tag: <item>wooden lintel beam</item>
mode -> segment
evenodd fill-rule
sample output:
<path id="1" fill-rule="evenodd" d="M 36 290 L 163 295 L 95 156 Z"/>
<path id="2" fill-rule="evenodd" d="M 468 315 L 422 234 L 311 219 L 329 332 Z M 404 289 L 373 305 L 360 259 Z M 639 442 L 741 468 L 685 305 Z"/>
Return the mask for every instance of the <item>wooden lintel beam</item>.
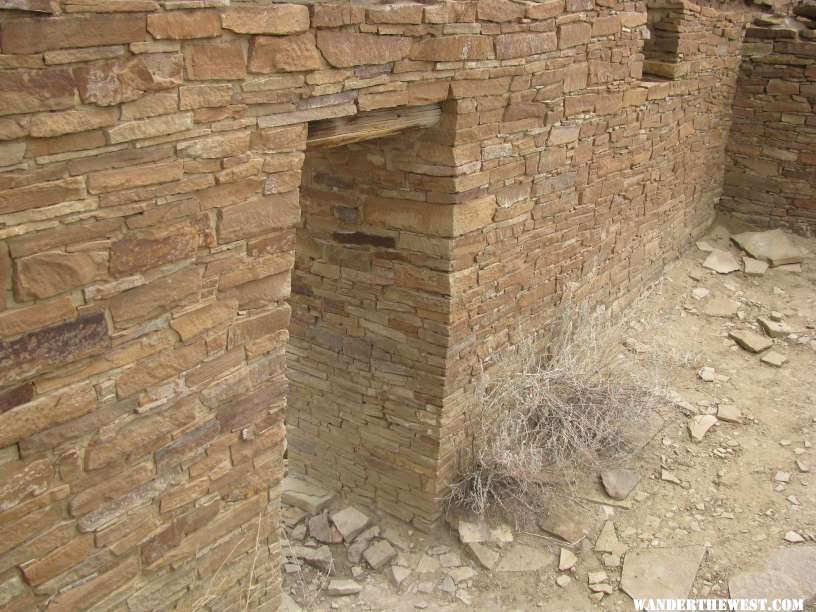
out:
<path id="1" fill-rule="evenodd" d="M 307 147 L 312 149 L 334 147 L 392 135 L 407 129 L 417 127 L 427 128 L 433 126 L 440 120 L 441 110 L 438 104 L 363 112 L 353 116 L 313 121 L 309 123 L 307 142 Z"/>

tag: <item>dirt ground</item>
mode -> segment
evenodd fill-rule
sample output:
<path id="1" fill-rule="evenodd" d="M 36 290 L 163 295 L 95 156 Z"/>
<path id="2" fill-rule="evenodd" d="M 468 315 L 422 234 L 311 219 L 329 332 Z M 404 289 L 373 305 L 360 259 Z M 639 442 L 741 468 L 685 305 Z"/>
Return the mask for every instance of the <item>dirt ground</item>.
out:
<path id="1" fill-rule="evenodd" d="M 813 543 L 788 544 L 784 535 L 793 530 L 808 540 L 816 537 L 816 256 L 816 239 L 791 236 L 805 256 L 800 272 L 770 268 L 762 276 L 748 276 L 742 270 L 723 275 L 701 267 L 708 253 L 694 247 L 675 263 L 628 317 L 613 368 L 633 368 L 651 377 L 654 366 L 670 386 L 670 400 L 650 424 L 631 424 L 649 441 L 618 465 L 635 470 L 642 479 L 627 500 L 619 503 L 606 497 L 597 473 L 588 474 L 579 494 L 591 531 L 573 547 L 551 537 L 514 532 L 514 542 L 501 548 L 503 555 L 514 555 L 519 545 L 534 549 L 544 567 L 536 571 L 489 571 L 480 566 L 446 525 L 433 534 L 422 534 L 364 507 L 400 552 L 395 562 L 411 572 L 397 591 L 388 570 L 358 570 L 359 594 L 334 597 L 316 589 L 321 575 L 312 568 L 289 565 L 284 577 L 284 591 L 294 596 L 289 609 L 394 610 L 633 610 L 632 599 L 620 589 L 621 567 L 604 567 L 601 554 L 593 550 L 600 528 L 610 519 L 627 555 L 656 548 L 701 545 L 707 549 L 688 596 L 698 598 L 728 598 L 728 580 L 741 572 L 762 568 L 773 552 L 782 547 L 811 547 Z M 750 329 L 762 334 L 756 319 L 773 314 L 790 329 L 786 336 L 773 339 L 772 349 L 788 358 L 780 368 L 768 365 L 729 338 L 728 331 Z M 450 572 L 434 563 L 432 573 L 419 573 L 416 567 L 429 551 L 458 554 L 459 564 L 476 572 L 455 586 L 444 578 Z M 716 413 L 721 405 L 734 405 L 742 412 L 742 423 L 718 421 L 698 444 L 690 439 L 688 424 L 693 416 Z M 719 220 L 705 240 L 740 257 L 743 253 L 728 240 L 728 233 L 746 229 L 726 218 Z M 706 315 L 706 307 L 718 296 L 738 303 L 736 317 Z M 601 596 L 589 589 L 588 575 L 597 571 L 605 571 L 612 592 Z M 559 549 L 571 549 L 579 558 L 573 570 L 558 571 Z M 343 559 L 336 566 L 336 577 L 352 578 L 350 565 Z M 714 367 L 715 381 L 706 383 L 698 374 L 702 367 Z M 680 484 L 662 479 L 665 470 L 674 475 Z M 566 574 L 571 580 L 561 587 L 555 579 Z"/>

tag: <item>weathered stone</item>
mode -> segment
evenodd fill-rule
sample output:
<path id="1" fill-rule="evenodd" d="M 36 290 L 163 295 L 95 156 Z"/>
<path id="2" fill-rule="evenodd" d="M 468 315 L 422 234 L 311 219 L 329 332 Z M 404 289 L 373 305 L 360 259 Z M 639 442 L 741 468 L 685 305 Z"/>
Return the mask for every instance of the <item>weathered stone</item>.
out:
<path id="1" fill-rule="evenodd" d="M 82 384 L 57 393 L 37 399 L 0 414 L 0 447 L 4 447 L 19 441 L 35 433 L 86 414 L 96 407 L 96 395 L 92 387 L 86 384 Z"/>
<path id="2" fill-rule="evenodd" d="M 655 549 L 629 552 L 625 557 L 621 581 L 621 589 L 634 599 L 685 599 L 688 595 L 705 552 L 705 546 L 686 546 L 684 547 Z"/>
<path id="3" fill-rule="evenodd" d="M 45 182 L 19 188 L 0 191 L 0 214 L 15 212 L 43 207 L 79 199 L 84 196 L 84 181 L 79 178 L 69 178 L 61 180 Z"/>
<path id="4" fill-rule="evenodd" d="M 324 509 L 332 499 L 333 495 L 329 492 L 322 488 L 292 476 L 288 476 L 284 479 L 281 496 L 281 500 L 285 503 L 295 506 L 304 510 L 310 514 L 316 514 Z"/>
<path id="5" fill-rule="evenodd" d="M 769 266 L 766 262 L 756 259 L 748 257 L 743 257 L 744 268 L 744 272 L 749 275 L 760 276 L 764 275 Z"/>
<path id="6" fill-rule="evenodd" d="M 349 32 L 333 32 L 321 30 L 317 33 L 317 46 L 325 58 L 331 65 L 339 68 L 370 64 L 382 64 L 403 59 L 409 54 L 412 43 L 410 38 L 397 36 L 379 36 L 375 35 Z"/>
<path id="7" fill-rule="evenodd" d="M 19 114 L 21 109 L 26 109 L 30 112 L 64 109 L 73 107 L 76 83 L 73 73 L 69 69 L 56 68 L 44 70 L 12 70 L 4 71 L 3 79 L 0 79 L 0 116 L 6 115 Z M 15 136 L 13 131 L 8 136 L 17 137 L 24 135 Z"/>
<path id="8" fill-rule="evenodd" d="M 719 404 L 717 408 L 717 418 L 722 421 L 734 423 L 742 423 L 742 414 L 738 407 L 732 404 Z"/>
<path id="9" fill-rule="evenodd" d="M 480 20 L 499 22 L 513 21 L 524 16 L 525 12 L 525 5 L 507 0 L 478 0 L 477 7 L 477 15 Z"/>
<path id="10" fill-rule="evenodd" d="M 414 43 L 410 53 L 410 59 L 429 61 L 441 61 L 439 62 L 487 59 L 493 55 L 493 43 L 491 38 L 487 36 L 469 35 L 454 35 L 425 39 Z"/>
<path id="11" fill-rule="evenodd" d="M 713 249 L 703 263 L 703 267 L 713 270 L 718 273 L 725 274 L 740 270 L 740 266 L 738 261 L 732 253 L 718 249 Z"/>
<path id="12" fill-rule="evenodd" d="M 698 415 L 691 418 L 688 424 L 689 434 L 692 440 L 696 442 L 701 442 L 710 428 L 716 424 L 717 418 L 712 415 Z"/>
<path id="13" fill-rule="evenodd" d="M 188 267 L 172 274 L 157 279 L 144 285 L 119 294 L 110 301 L 110 310 L 112 318 L 117 325 L 150 318 L 157 316 L 173 305 L 193 295 L 197 294 L 201 287 L 202 268 Z"/>
<path id="14" fill-rule="evenodd" d="M 342 535 L 345 542 L 350 542 L 369 525 L 370 518 L 352 506 L 349 506 L 342 510 L 331 514 L 331 521 Z"/>
<path id="15" fill-rule="evenodd" d="M 246 62 L 243 48 L 240 41 L 235 41 L 186 44 L 184 51 L 184 59 L 188 77 L 192 80 L 226 80 L 241 79 L 246 76 Z"/>
<path id="16" fill-rule="evenodd" d="M 396 589 L 399 590 L 403 583 L 409 578 L 412 573 L 410 569 L 397 565 L 392 565 L 389 570 L 389 578 Z"/>
<path id="17" fill-rule="evenodd" d="M 254 38 L 249 66 L 250 72 L 261 73 L 294 72 L 299 71 L 314 70 L 320 67 L 321 59 L 314 41 L 314 37 L 309 33 L 295 36 L 277 37 L 258 36 Z"/>
<path id="18" fill-rule="evenodd" d="M 779 368 L 787 362 L 787 357 L 773 350 L 769 351 L 761 357 L 761 362 L 771 366 Z"/>
<path id="19" fill-rule="evenodd" d="M 101 127 L 106 127 L 116 124 L 119 114 L 113 109 L 88 109 L 86 110 L 73 110 L 55 113 L 40 114 L 33 117 L 30 126 L 31 135 L 37 137 L 51 137 L 76 132 L 90 130 Z"/>
<path id="20" fill-rule="evenodd" d="M 368 23 L 397 24 L 418 24 L 422 23 L 423 13 L 423 5 L 418 3 L 399 4 L 378 6 L 369 7 L 366 12 Z"/>
<path id="21" fill-rule="evenodd" d="M 326 594 L 330 596 L 345 596 L 357 594 L 363 589 L 358 583 L 353 580 L 345 579 L 331 579 L 326 589 Z"/>
<path id="22" fill-rule="evenodd" d="M 330 524 L 327 513 L 325 511 L 307 520 L 309 534 L 312 538 L 323 544 L 338 544 L 343 542 L 343 537 L 336 527 Z"/>
<path id="23" fill-rule="evenodd" d="M 776 321 L 766 317 L 758 317 L 756 322 L 758 322 L 767 336 L 774 338 L 783 338 L 792 332 L 784 323 Z"/>
<path id="24" fill-rule="evenodd" d="M 222 14 L 222 24 L 224 28 L 238 33 L 253 34 L 270 34 L 277 35 L 294 34 L 304 32 L 309 29 L 309 10 L 307 6 L 290 4 L 284 5 L 272 5 L 260 7 L 246 6 L 232 6 Z"/>
<path id="25" fill-rule="evenodd" d="M 34 304 L 30 306 L 0 312 L 0 337 L 11 337 L 25 332 L 29 332 L 57 323 L 73 319 L 76 313 L 76 308 L 70 296 L 63 296 L 55 300 Z M 10 342 L 9 347 L 14 346 Z M 9 355 L 10 359 L 15 356 Z"/>
<path id="26" fill-rule="evenodd" d="M 762 232 L 745 232 L 732 236 L 732 240 L 750 255 L 756 259 L 767 261 L 773 266 L 800 263 L 803 258 L 801 251 L 797 248 L 783 231 L 779 229 Z"/>
<path id="27" fill-rule="evenodd" d="M 294 226 L 300 218 L 299 197 L 297 190 L 284 194 L 275 194 L 244 203 L 222 209 L 218 226 L 219 242 L 229 242 L 258 235 L 272 230 Z"/>
<path id="28" fill-rule="evenodd" d="M 181 110 L 188 110 L 201 108 L 226 106 L 231 103 L 233 94 L 233 86 L 230 84 L 208 84 L 200 85 L 184 86 L 180 88 L 179 93 Z"/>
<path id="29" fill-rule="evenodd" d="M 15 292 L 21 299 L 43 299 L 107 278 L 108 258 L 105 252 L 81 251 L 72 253 L 48 252 L 20 259 L 16 261 Z"/>
<path id="30" fill-rule="evenodd" d="M 333 566 L 333 559 L 331 551 L 328 546 L 321 546 L 317 548 L 310 548 L 303 546 L 297 546 L 295 547 L 290 547 L 288 553 L 295 558 L 301 559 L 309 565 L 316 568 L 322 572 L 329 572 Z"/>
<path id="31" fill-rule="evenodd" d="M 93 194 L 133 188 L 179 180 L 183 177 L 183 166 L 181 161 L 172 161 L 153 164 L 131 166 L 124 168 L 101 171 L 88 175 L 88 191 Z"/>
<path id="32" fill-rule="evenodd" d="M 592 35 L 590 23 L 581 22 L 575 22 L 560 25 L 558 28 L 558 48 L 564 49 L 588 43 Z"/>
<path id="33" fill-rule="evenodd" d="M 193 128 L 192 113 L 178 113 L 169 115 L 128 122 L 121 122 L 108 130 L 109 137 L 112 143 L 118 143 L 170 134 Z"/>
<path id="34" fill-rule="evenodd" d="M 555 50 L 557 46 L 556 34 L 549 32 L 537 32 L 535 33 L 521 33 L 501 35 L 496 38 L 496 55 L 498 59 L 509 59 L 529 56 L 543 53 Z"/>
<path id="35" fill-rule="evenodd" d="M 559 571 L 567 571 L 573 568 L 576 564 L 578 560 L 577 556 L 571 551 L 562 547 L 560 550 L 559 563 Z"/>
<path id="36" fill-rule="evenodd" d="M 703 313 L 708 316 L 727 318 L 731 318 L 736 316 L 739 305 L 738 303 L 732 300 L 718 296 L 706 303 L 703 307 Z"/>
<path id="37" fill-rule="evenodd" d="M 614 469 L 604 470 L 601 474 L 601 479 L 605 490 L 608 495 L 614 499 L 625 500 L 640 481 L 640 475 L 635 471 L 623 468 Z"/>
<path id="38" fill-rule="evenodd" d="M 774 599 L 779 598 L 802 599 L 808 602 L 816 598 L 816 546 L 808 545 L 807 546 L 787 547 L 777 549 L 771 556 L 762 570 L 735 574 L 728 581 L 729 593 L 732 598 L 753 599 Z"/>
<path id="39" fill-rule="evenodd" d="M 467 549 L 473 557 L 480 565 L 486 569 L 491 570 L 495 567 L 499 560 L 500 556 L 497 552 L 482 544 L 476 543 L 467 544 Z"/>
<path id="40" fill-rule="evenodd" d="M 82 583 L 71 589 L 59 593 L 50 603 L 49 607 L 55 611 L 66 612 L 91 605 L 99 601 L 137 576 L 139 572 L 139 563 L 137 557 L 129 557 L 110 570 Z"/>
<path id="41" fill-rule="evenodd" d="M 539 518 L 538 524 L 541 529 L 558 537 L 571 544 L 576 543 L 589 533 L 590 526 L 585 511 L 576 505 L 569 502 L 556 507 L 551 507 L 546 515 Z"/>
<path id="42" fill-rule="evenodd" d="M 750 330 L 733 330 L 728 333 L 729 337 L 736 341 L 741 347 L 750 352 L 757 353 L 764 351 L 772 346 L 773 342 L 768 338 Z"/>
<path id="43" fill-rule="evenodd" d="M 178 97 L 175 92 L 158 92 L 160 93 L 147 94 L 136 100 L 125 104 L 122 107 L 121 120 L 131 120 L 173 113 L 177 112 L 179 108 Z"/>
<path id="44" fill-rule="evenodd" d="M 54 49 L 101 46 L 142 41 L 147 37 L 145 18 L 138 15 L 86 15 L 84 16 L 56 17 L 45 19 L 24 19 L 7 21 L 3 25 L 3 52 L 8 53 L 37 53 Z"/>
<path id="45" fill-rule="evenodd" d="M 131 58 L 79 67 L 75 71 L 80 94 L 84 102 L 104 106 L 110 106 L 139 98 L 143 93 L 178 87 L 182 81 L 182 56 L 177 53 L 157 53 L 141 55 Z"/>
<path id="46" fill-rule="evenodd" d="M 363 558 L 365 559 L 369 566 L 376 570 L 382 569 L 387 564 L 397 556 L 397 552 L 389 542 L 385 540 L 379 540 L 368 547 L 363 554 Z"/>
<path id="47" fill-rule="evenodd" d="M 189 39 L 213 37 L 221 35 L 221 17 L 217 11 L 198 10 L 189 12 L 181 11 L 171 11 L 149 15 L 147 17 L 147 29 L 155 39 Z"/>

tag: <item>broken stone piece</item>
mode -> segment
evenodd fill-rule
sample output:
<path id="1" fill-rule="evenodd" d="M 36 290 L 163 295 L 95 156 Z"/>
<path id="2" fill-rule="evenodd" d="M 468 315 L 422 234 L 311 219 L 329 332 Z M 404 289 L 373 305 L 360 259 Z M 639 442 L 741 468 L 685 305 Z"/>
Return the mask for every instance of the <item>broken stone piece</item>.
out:
<path id="1" fill-rule="evenodd" d="M 606 521 L 603 526 L 595 543 L 594 550 L 597 552 L 611 553 L 617 550 L 620 546 L 619 540 L 615 531 L 614 523 L 611 521 Z"/>
<path id="2" fill-rule="evenodd" d="M 741 269 L 739 262 L 733 254 L 728 251 L 717 249 L 713 249 L 703 263 L 703 267 L 710 269 L 720 274 L 727 274 Z"/>
<path id="3" fill-rule="evenodd" d="M 784 537 L 785 541 L 792 543 L 801 543 L 805 542 L 804 537 L 795 531 L 790 530 L 786 533 Z"/>
<path id="4" fill-rule="evenodd" d="M 490 527 L 484 520 L 474 521 L 460 520 L 458 524 L 458 532 L 460 541 L 464 544 L 477 543 L 496 543 L 503 544 L 513 542 L 513 537 L 512 530 L 507 524 L 501 524 L 495 527 Z"/>
<path id="5" fill-rule="evenodd" d="M 343 538 L 339 531 L 334 526 L 329 523 L 327 512 L 322 512 L 308 520 L 308 528 L 310 536 L 319 542 L 326 544 L 338 544 L 342 542 Z"/>
<path id="6" fill-rule="evenodd" d="M 816 598 L 816 546 L 800 544 L 796 546 L 782 546 L 773 553 L 762 570 L 733 575 L 729 580 L 729 593 L 732 598 L 747 599 L 769 599 L 773 598 L 804 599 L 806 602 Z"/>
<path id="7" fill-rule="evenodd" d="M 550 509 L 546 516 L 539 518 L 538 525 L 542 530 L 558 537 L 570 544 L 575 544 L 588 534 L 590 530 L 590 522 L 585 510 L 573 503 L 565 503 Z"/>
<path id="8" fill-rule="evenodd" d="M 710 293 L 709 289 L 702 287 L 697 287 L 692 290 L 692 297 L 697 300 L 705 299 Z"/>
<path id="9" fill-rule="evenodd" d="M 717 410 L 717 418 L 720 420 L 733 423 L 742 423 L 742 414 L 738 407 L 732 404 L 719 404 Z"/>
<path id="10" fill-rule="evenodd" d="M 753 353 L 758 353 L 771 347 L 773 343 L 768 338 L 750 330 L 735 330 L 729 332 L 729 337 L 736 341 L 741 347 Z"/>
<path id="11" fill-rule="evenodd" d="M 342 536 L 345 542 L 350 542 L 367 527 L 370 521 L 369 517 L 364 514 L 352 506 L 349 506 L 344 509 L 331 514 L 331 520 L 334 525 Z"/>
<path id="12" fill-rule="evenodd" d="M 680 485 L 683 484 L 678 477 L 674 473 L 662 467 L 661 472 L 661 480 L 675 484 Z"/>
<path id="13" fill-rule="evenodd" d="M 466 566 L 462 566 L 446 570 L 446 572 L 454 581 L 458 585 L 474 578 L 477 574 L 477 572 L 471 568 Z"/>
<path id="14" fill-rule="evenodd" d="M 590 585 L 602 583 L 606 581 L 608 577 L 605 571 L 590 571 L 588 574 L 588 582 Z"/>
<path id="15" fill-rule="evenodd" d="M 769 266 L 765 261 L 763 261 L 749 257 L 743 257 L 744 268 L 744 272 L 749 275 L 760 276 L 765 274 Z"/>
<path id="16" fill-rule="evenodd" d="M 703 306 L 703 313 L 708 316 L 726 318 L 734 317 L 737 313 L 739 305 L 737 302 L 723 297 L 715 297 Z"/>
<path id="17" fill-rule="evenodd" d="M 281 498 L 284 503 L 300 508 L 308 513 L 312 515 L 318 514 L 326 507 L 333 497 L 330 492 L 320 487 L 293 476 L 288 476 L 284 479 L 282 489 Z"/>
<path id="18" fill-rule="evenodd" d="M 787 336 L 791 331 L 784 323 L 770 319 L 772 318 L 759 317 L 757 321 L 763 329 L 767 335 L 773 338 L 781 338 Z"/>
<path id="19" fill-rule="evenodd" d="M 468 544 L 468 550 L 476 561 L 484 568 L 490 570 L 495 566 L 498 561 L 500 556 L 497 552 L 482 544 L 476 543 Z"/>
<path id="20" fill-rule="evenodd" d="M 705 382 L 714 382 L 716 375 L 715 369 L 711 367 L 707 366 L 700 368 L 697 373 L 699 378 Z"/>
<path id="21" fill-rule="evenodd" d="M 601 474 L 602 483 L 607 494 L 612 498 L 618 500 L 623 500 L 627 498 L 637 485 L 640 480 L 640 475 L 635 471 L 623 468 L 604 470 Z"/>
<path id="22" fill-rule="evenodd" d="M 353 580 L 347 579 L 331 579 L 326 589 L 326 593 L 330 596 L 345 596 L 357 594 L 363 589 L 358 583 Z"/>
<path id="23" fill-rule="evenodd" d="M 710 428 L 716 424 L 717 420 L 716 416 L 705 414 L 707 415 L 698 415 L 691 418 L 688 424 L 689 433 L 692 440 L 696 442 L 701 442 Z"/>
<path id="24" fill-rule="evenodd" d="M 776 267 L 777 270 L 781 271 L 797 273 L 801 272 L 803 266 L 799 263 L 794 264 L 783 264 Z"/>
<path id="25" fill-rule="evenodd" d="M 571 582 L 571 577 L 565 574 L 560 574 L 556 579 L 556 583 L 559 587 L 564 588 Z"/>
<path id="26" fill-rule="evenodd" d="M 706 550 L 704 546 L 691 546 L 653 549 L 627 553 L 624 560 L 621 582 L 621 589 L 634 599 L 685 599 L 688 595 Z"/>
<path id="27" fill-rule="evenodd" d="M 373 539 L 380 536 L 380 527 L 375 525 L 361 532 L 348 547 L 347 554 L 350 562 L 354 564 L 358 564 L 361 562 L 363 553 Z"/>
<path id="28" fill-rule="evenodd" d="M 787 361 L 787 357 L 775 351 L 770 351 L 761 357 L 760 361 L 768 365 L 779 368 Z"/>
<path id="29" fill-rule="evenodd" d="M 331 551 L 328 546 L 323 545 L 317 548 L 312 548 L 304 546 L 296 546 L 289 549 L 290 555 L 296 558 L 301 559 L 309 565 L 316 568 L 321 571 L 326 573 L 330 572 L 333 566 L 333 559 Z"/>
<path id="30" fill-rule="evenodd" d="M 756 259 L 768 261 L 773 266 L 800 263 L 803 258 L 801 251 L 794 245 L 786 234 L 780 228 L 768 231 L 758 232 L 746 232 L 734 235 L 731 238 L 736 244 L 750 255 Z"/>
<path id="31" fill-rule="evenodd" d="M 397 552 L 389 542 L 385 540 L 379 540 L 367 548 L 363 554 L 364 559 L 373 569 L 378 570 L 382 568 L 396 557 Z"/>
<path id="32" fill-rule="evenodd" d="M 559 565 L 559 571 L 566 571 L 572 569 L 576 564 L 578 559 L 576 555 L 571 551 L 562 547 L 560 550 Z"/>
<path id="33" fill-rule="evenodd" d="M 390 568 L 389 576 L 392 583 L 398 590 L 403 583 L 411 574 L 411 570 L 407 568 L 400 566 L 396 565 L 392 565 Z"/>

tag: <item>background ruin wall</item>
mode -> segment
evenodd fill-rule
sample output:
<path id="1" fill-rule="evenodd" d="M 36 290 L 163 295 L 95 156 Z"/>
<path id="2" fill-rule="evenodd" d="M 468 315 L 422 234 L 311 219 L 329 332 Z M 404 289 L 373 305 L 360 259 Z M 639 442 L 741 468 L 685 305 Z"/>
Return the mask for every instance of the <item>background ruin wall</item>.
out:
<path id="1" fill-rule="evenodd" d="M 287 412 L 291 469 L 339 486 L 425 528 L 439 517 L 438 495 L 467 458 L 471 379 L 491 356 L 546 326 L 567 284 L 575 281 L 580 297 L 621 309 L 711 222 L 721 192 L 725 149 L 742 35 L 742 16 L 686 3 L 666 5 L 683 57 L 656 60 L 671 79 L 642 79 L 646 8 L 642 2 L 555 0 L 540 3 L 487 0 L 382 6 L 273 4 L 222 0 L 14 0 L 0 18 L 0 433 L 0 605 L 12 609 L 235 607 L 243 600 L 275 610 L 279 595 L 278 513 Z M 307 149 L 308 123 L 386 108 L 439 104 L 442 119 L 430 128 L 331 150 Z"/>

